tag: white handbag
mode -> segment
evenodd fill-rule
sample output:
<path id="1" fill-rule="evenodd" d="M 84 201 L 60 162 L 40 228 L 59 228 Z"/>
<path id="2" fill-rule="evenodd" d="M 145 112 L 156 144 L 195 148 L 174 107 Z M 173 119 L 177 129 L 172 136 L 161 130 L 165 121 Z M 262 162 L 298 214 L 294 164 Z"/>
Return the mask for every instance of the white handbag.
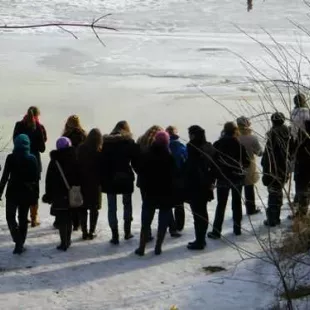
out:
<path id="1" fill-rule="evenodd" d="M 68 190 L 69 206 L 72 208 L 81 207 L 83 204 L 83 197 L 81 191 L 81 187 L 79 186 L 74 186 L 70 187 L 70 186 L 58 161 L 56 161 L 56 164 L 62 177 L 65 184 Z"/>

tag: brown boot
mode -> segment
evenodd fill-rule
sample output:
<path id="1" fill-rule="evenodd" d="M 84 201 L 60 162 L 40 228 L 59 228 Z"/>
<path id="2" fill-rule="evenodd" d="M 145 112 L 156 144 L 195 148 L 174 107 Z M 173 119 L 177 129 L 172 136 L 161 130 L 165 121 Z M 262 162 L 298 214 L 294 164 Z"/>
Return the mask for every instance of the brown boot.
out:
<path id="1" fill-rule="evenodd" d="M 30 211 L 31 223 L 31 227 L 35 227 L 40 225 L 40 222 L 38 220 L 38 205 L 34 205 L 30 207 Z"/>

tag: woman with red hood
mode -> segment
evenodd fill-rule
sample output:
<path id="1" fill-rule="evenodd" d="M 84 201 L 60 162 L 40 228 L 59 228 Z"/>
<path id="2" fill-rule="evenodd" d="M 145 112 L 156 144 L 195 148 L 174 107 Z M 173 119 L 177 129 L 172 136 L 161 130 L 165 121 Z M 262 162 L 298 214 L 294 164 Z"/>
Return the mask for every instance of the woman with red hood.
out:
<path id="1" fill-rule="evenodd" d="M 40 111 L 38 107 L 32 106 L 28 108 L 27 113 L 22 120 L 16 123 L 13 134 L 13 139 L 15 139 L 18 135 L 23 134 L 28 135 L 30 142 L 30 153 L 36 157 L 38 163 L 40 175 L 42 171 L 42 166 L 40 153 L 44 152 L 46 147 L 45 144 L 47 140 L 47 136 L 45 128 L 39 121 Z M 38 201 L 30 207 L 31 222 L 31 226 L 34 227 L 40 225 L 38 218 Z"/>

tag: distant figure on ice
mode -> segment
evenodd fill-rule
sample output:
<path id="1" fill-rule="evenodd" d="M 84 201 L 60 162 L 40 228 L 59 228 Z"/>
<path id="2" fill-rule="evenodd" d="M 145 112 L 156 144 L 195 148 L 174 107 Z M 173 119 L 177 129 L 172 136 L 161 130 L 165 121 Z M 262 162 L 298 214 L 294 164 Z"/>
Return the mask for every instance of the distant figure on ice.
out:
<path id="1" fill-rule="evenodd" d="M 125 240 L 131 239 L 133 236 L 131 232 L 132 210 L 132 194 L 134 190 L 134 182 L 135 178 L 132 165 L 134 165 L 138 152 L 138 148 L 132 137 L 129 125 L 126 121 L 119 121 L 116 125 L 111 134 L 103 136 L 103 145 L 100 160 L 100 175 L 102 191 L 107 194 L 108 206 L 108 219 L 112 234 L 112 238 L 110 242 L 115 245 L 119 244 L 119 237 L 117 213 L 117 195 L 121 194 L 123 199 L 124 213 L 123 212 Z"/>
<path id="2" fill-rule="evenodd" d="M 297 140 L 299 131 L 305 131 L 305 121 L 310 120 L 310 112 L 309 108 L 307 104 L 306 96 L 302 93 L 298 93 L 294 98 L 294 108 L 292 112 L 291 119 L 292 122 L 291 127 L 291 133 L 295 141 Z"/>
<path id="3" fill-rule="evenodd" d="M 70 187 L 75 186 L 81 186 L 80 177 L 76 154 L 76 150 L 72 147 L 70 139 L 66 137 L 60 137 L 56 143 L 56 149 L 50 153 L 50 162 L 48 166 L 45 183 L 45 193 L 42 199 L 43 202 L 51 204 L 52 213 L 56 216 L 57 226 L 59 233 L 61 242 L 57 249 L 65 251 L 69 248 L 71 244 L 72 222 L 72 210 L 69 203 L 68 190 L 64 177 Z"/>
<path id="4" fill-rule="evenodd" d="M 180 182 L 184 181 L 185 167 L 185 163 L 187 159 L 187 149 L 185 145 L 180 141 L 177 128 L 173 126 L 168 126 L 166 130 L 170 136 L 170 140 L 169 147 L 172 154 L 176 162 L 178 170 Z M 182 231 L 184 227 L 185 221 L 185 215 L 184 204 L 180 205 L 175 207 L 174 210 L 174 219 L 172 219 L 172 224 L 176 223 L 175 224 L 175 231 Z"/>
<path id="5" fill-rule="evenodd" d="M 209 222 L 207 208 L 207 203 L 214 199 L 213 190 L 215 181 L 214 170 L 214 157 L 216 152 L 212 144 L 206 141 L 205 130 L 199 126 L 195 125 L 190 127 L 188 131 L 190 140 L 187 145 L 188 157 L 186 164 L 185 191 L 186 195 L 186 199 L 190 204 L 194 220 L 195 234 L 195 241 L 188 244 L 188 249 L 193 250 L 201 250 L 205 248 L 206 244 L 206 234 Z"/>
<path id="6" fill-rule="evenodd" d="M 155 139 L 149 151 L 140 158 L 138 165 L 138 174 L 140 178 L 140 187 L 143 194 L 142 224 L 139 247 L 135 252 L 138 256 L 143 256 L 145 252 L 145 248 L 149 235 L 149 228 L 155 212 L 155 209 L 159 209 L 157 237 L 155 249 L 155 254 L 160 255 L 162 251 L 162 244 L 171 219 L 171 208 L 177 203 L 177 199 L 174 186 L 177 169 L 175 161 L 169 149 L 169 135 L 165 131 L 161 131 L 156 134 Z"/>
<path id="7" fill-rule="evenodd" d="M 26 239 L 28 226 L 27 219 L 29 208 L 37 202 L 39 197 L 39 181 L 40 169 L 36 157 L 30 153 L 31 145 L 29 137 L 24 134 L 22 134 L 15 137 L 14 142 L 14 148 L 13 153 L 6 158 L 5 166 L 0 184 L 0 197 L 2 196 L 4 189 L 7 183 L 6 198 L 6 219 L 13 240 L 15 244 L 14 254 L 20 254 L 25 251 L 24 244 Z M 16 221 L 16 214 L 18 210 L 18 224 Z"/>
<path id="8" fill-rule="evenodd" d="M 248 118 L 242 116 L 237 119 L 237 123 L 240 135 L 238 136 L 240 142 L 245 148 L 250 160 L 250 164 L 246 171 L 244 187 L 246 211 L 247 215 L 253 215 L 259 213 L 260 209 L 256 208 L 255 201 L 255 190 L 254 185 L 259 179 L 259 175 L 257 171 L 256 164 L 256 156 L 262 156 L 263 152 L 260 144 L 258 140 L 257 136 L 252 134 L 251 124 Z"/>
<path id="9" fill-rule="evenodd" d="M 293 140 L 288 127 L 285 124 L 285 117 L 282 112 L 277 112 L 271 115 L 272 128 L 267 134 L 267 140 L 261 163 L 263 170 L 263 183 L 268 189 L 268 206 L 266 212 L 267 219 L 264 221 L 264 225 L 272 227 L 281 224 L 280 215 L 281 209 L 283 202 L 283 188 L 285 184 L 288 181 L 290 172 L 290 162 L 293 151 Z"/>
<path id="10" fill-rule="evenodd" d="M 233 230 L 235 235 L 241 235 L 242 206 L 241 193 L 243 184 L 244 185 L 246 169 L 250 166 L 250 161 L 248 155 L 244 146 L 239 142 L 238 137 L 239 133 L 238 128 L 234 122 L 229 122 L 224 125 L 224 127 L 221 138 L 213 144 L 216 151 L 215 158 L 217 187 L 217 198 L 218 202 L 215 215 L 212 232 L 208 233 L 208 237 L 214 239 L 220 238 L 229 193 L 230 189 L 232 193 Z"/>
<path id="11" fill-rule="evenodd" d="M 306 215 L 308 211 L 309 202 L 310 178 L 310 127 L 310 119 L 305 122 L 305 130 L 299 132 L 299 143 L 296 150 L 296 156 L 294 174 L 295 185 L 296 190 L 297 206 L 297 211 L 294 217 L 301 217 Z"/>
<path id="12" fill-rule="evenodd" d="M 92 129 L 89 133 L 85 141 L 78 149 L 78 162 L 81 175 L 81 180 L 83 199 L 84 204 L 81 210 L 80 216 L 83 240 L 90 239 L 92 240 L 95 236 L 95 232 L 97 224 L 99 212 L 102 202 L 101 191 L 99 166 L 100 154 L 102 147 L 102 142 L 103 140 L 102 135 L 99 129 Z M 89 209 L 90 229 L 87 228 L 88 211 Z"/>
<path id="13" fill-rule="evenodd" d="M 47 136 L 45 128 L 39 121 L 40 113 L 39 108 L 32 106 L 28 109 L 27 113 L 22 120 L 16 123 L 13 134 L 13 140 L 20 134 L 25 134 L 29 137 L 30 141 L 30 151 L 36 158 L 38 163 L 40 174 L 41 175 L 42 170 L 42 166 L 40 153 L 45 152 L 45 144 L 47 140 Z M 38 201 L 35 201 L 31 207 L 30 206 L 31 226 L 34 227 L 40 225 L 38 218 Z M 38 186 L 39 189 L 39 183 Z"/>
<path id="14" fill-rule="evenodd" d="M 86 137 L 86 131 L 82 128 L 79 116 L 75 115 L 70 115 L 72 116 L 69 116 L 66 122 L 64 130 L 62 134 L 62 136 L 69 138 L 72 144 L 72 147 L 76 149 L 85 141 Z M 73 230 L 76 231 L 79 229 L 80 225 L 80 220 L 78 210 L 73 210 L 71 216 L 72 216 L 72 220 Z M 57 220 L 54 224 L 54 226 L 57 226 Z"/>

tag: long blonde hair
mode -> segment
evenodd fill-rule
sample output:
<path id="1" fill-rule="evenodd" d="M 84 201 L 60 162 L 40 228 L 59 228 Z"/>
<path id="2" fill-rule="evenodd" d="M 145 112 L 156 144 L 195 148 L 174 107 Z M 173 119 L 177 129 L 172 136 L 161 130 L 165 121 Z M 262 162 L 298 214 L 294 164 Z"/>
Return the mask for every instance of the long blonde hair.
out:
<path id="1" fill-rule="evenodd" d="M 148 149 L 153 143 L 155 139 L 156 134 L 160 131 L 163 131 L 163 128 L 157 125 L 154 125 L 148 129 L 138 140 L 137 142 L 139 145 L 141 150 L 143 151 L 147 151 Z"/>
<path id="2" fill-rule="evenodd" d="M 67 134 L 72 132 L 74 130 L 78 130 L 82 132 L 86 135 L 86 133 L 84 129 L 82 128 L 79 116 L 75 115 L 70 115 L 72 116 L 69 116 L 66 122 L 65 127 L 63 132 L 63 136 L 67 135 Z"/>
<path id="3" fill-rule="evenodd" d="M 123 120 L 124 121 L 119 121 L 115 126 L 111 133 L 112 135 L 117 134 L 133 136 L 132 135 L 130 128 L 130 127 L 127 121 Z"/>

